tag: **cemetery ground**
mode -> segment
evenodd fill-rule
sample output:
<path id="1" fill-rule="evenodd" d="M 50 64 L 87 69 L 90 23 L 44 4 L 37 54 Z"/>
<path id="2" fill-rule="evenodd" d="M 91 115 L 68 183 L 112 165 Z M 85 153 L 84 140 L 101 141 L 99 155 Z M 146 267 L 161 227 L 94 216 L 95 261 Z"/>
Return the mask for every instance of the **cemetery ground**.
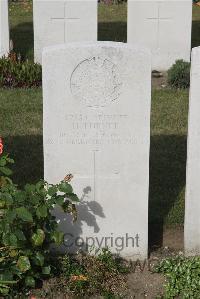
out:
<path id="1" fill-rule="evenodd" d="M 159 79 L 154 79 L 152 97 L 151 128 L 150 168 L 149 217 L 149 225 L 150 257 L 160 258 L 171 256 L 183 250 L 183 229 L 184 213 L 185 179 L 187 139 L 188 97 L 188 90 L 173 90 L 166 86 L 162 88 Z M 26 182 L 34 183 L 43 177 L 42 104 L 42 88 L 33 89 L 0 89 L 0 117 L 1 121 L 0 128 L 1 135 L 4 137 L 6 149 L 12 155 L 15 160 L 13 180 L 22 187 Z M 32 7 L 29 1 L 20 3 L 13 3 L 10 7 L 11 29 L 11 37 L 14 43 L 14 49 L 26 58 L 33 59 L 33 40 Z M 107 6 L 101 5 L 99 11 L 99 40 L 126 41 L 126 5 Z M 146 293 L 148 298 L 156 298 L 163 290 L 164 277 L 160 274 L 152 275 L 146 266 L 144 271 L 139 270 L 128 275 L 128 289 L 127 298 L 144 298 Z M 46 298 L 69 298 L 61 292 L 58 296 L 56 288 L 59 284 L 58 280 L 53 279 L 46 282 L 42 291 L 36 291 L 36 296 L 49 296 Z M 192 43 L 193 47 L 200 44 L 200 7 L 194 6 L 193 13 L 193 24 Z M 116 287 L 112 276 L 114 287 L 119 288 L 119 294 L 121 291 L 120 286 Z M 115 298 L 108 294 L 104 294 L 109 298 Z M 119 281 L 123 282 L 124 277 L 120 277 Z"/>

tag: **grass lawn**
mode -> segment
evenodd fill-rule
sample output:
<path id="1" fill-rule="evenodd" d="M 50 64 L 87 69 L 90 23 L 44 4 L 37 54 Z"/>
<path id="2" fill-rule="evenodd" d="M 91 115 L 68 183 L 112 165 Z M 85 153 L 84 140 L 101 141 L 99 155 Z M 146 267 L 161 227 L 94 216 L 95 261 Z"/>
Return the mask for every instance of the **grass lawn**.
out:
<path id="1" fill-rule="evenodd" d="M 151 137 L 150 174 L 150 223 L 165 224 L 179 224 L 183 223 L 186 154 L 187 115 L 188 109 L 188 91 L 175 91 L 174 90 L 154 90 L 152 100 Z M 42 93 L 41 89 L 32 89 L 28 90 L 0 90 L 0 135 L 4 136 L 7 144 L 7 149 L 14 157 L 16 161 L 15 169 L 15 181 L 21 185 L 28 181 L 33 182 L 41 178 L 43 174 L 42 133 Z M 24 57 L 33 58 L 33 41 L 32 8 L 31 4 L 19 4 L 15 3 L 10 5 L 11 36 L 13 40 L 16 51 L 21 53 Z M 99 40 L 126 41 L 126 5 L 112 6 L 99 5 Z M 200 7 L 194 7 L 192 45 L 200 45 Z"/>
<path id="2" fill-rule="evenodd" d="M 0 135 L 4 136 L 7 150 L 14 158 L 16 162 L 14 169 L 15 176 L 14 181 L 21 185 L 27 182 L 34 182 L 43 177 L 43 163 L 42 140 L 42 93 L 41 89 L 29 89 L 25 90 L 21 89 L 10 90 L 0 89 L 0 119 L 2 120 L 0 124 Z"/>

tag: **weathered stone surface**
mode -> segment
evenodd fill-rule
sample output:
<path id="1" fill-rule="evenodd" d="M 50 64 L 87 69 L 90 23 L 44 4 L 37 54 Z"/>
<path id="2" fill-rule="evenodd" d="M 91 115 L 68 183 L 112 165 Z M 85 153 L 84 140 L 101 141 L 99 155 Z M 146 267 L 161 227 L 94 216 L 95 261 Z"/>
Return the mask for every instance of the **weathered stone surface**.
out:
<path id="1" fill-rule="evenodd" d="M 134 259 L 147 258 L 148 238 L 148 202 L 149 168 L 150 120 L 151 85 L 151 66 L 150 51 L 133 47 L 126 44 L 110 42 L 99 42 L 95 43 L 74 43 L 66 45 L 51 47 L 44 50 L 43 59 L 44 124 L 44 161 L 45 179 L 51 183 L 56 183 L 63 179 L 66 174 L 70 173 L 74 175 L 73 184 L 74 190 L 81 199 L 78 209 L 78 219 L 76 223 L 72 224 L 65 215 L 57 210 L 56 214 L 61 227 L 66 233 L 65 242 L 65 249 L 75 250 L 79 247 L 84 250 L 88 247 L 100 248 L 108 246 L 113 252 L 119 251 L 123 257 Z"/>
<path id="2" fill-rule="evenodd" d="M 33 0 L 34 26 L 34 51 L 35 61 L 41 63 L 42 55 L 42 49 L 48 46 L 70 42 L 89 41 L 97 41 L 97 0 Z"/>
<path id="3" fill-rule="evenodd" d="M 152 52 L 152 69 L 161 70 L 168 70 L 177 59 L 182 59 L 186 61 L 190 61 L 191 45 L 192 8 L 192 0 L 163 0 L 159 1 L 153 0 L 144 1 L 138 0 L 128 0 L 128 43 L 138 44 L 150 48 Z"/>
<path id="4" fill-rule="evenodd" d="M 8 54 L 9 52 L 9 29 L 8 12 L 8 0 L 1 0 L 0 3 L 0 57 L 1 57 Z"/>
<path id="5" fill-rule="evenodd" d="M 190 98 L 189 119 L 188 138 L 187 161 L 187 173 L 186 194 L 185 217 L 185 248 L 186 254 L 191 255 L 200 254 L 200 120 L 199 122 L 200 109 L 200 47 L 193 49 L 192 55 L 191 78 Z"/>

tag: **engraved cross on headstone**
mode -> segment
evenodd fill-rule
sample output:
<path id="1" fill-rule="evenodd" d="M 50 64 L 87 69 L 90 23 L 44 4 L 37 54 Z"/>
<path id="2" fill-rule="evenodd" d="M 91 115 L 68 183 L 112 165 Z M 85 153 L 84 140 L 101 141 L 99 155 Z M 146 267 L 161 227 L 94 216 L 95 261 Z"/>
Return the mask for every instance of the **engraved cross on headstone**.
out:
<path id="1" fill-rule="evenodd" d="M 161 6 L 162 2 L 157 2 L 158 5 L 157 10 L 157 16 L 155 17 L 148 17 L 147 20 L 155 21 L 157 24 L 157 48 L 161 47 L 160 46 L 160 23 L 163 21 L 170 21 L 174 18 L 170 17 L 162 17 L 161 14 Z"/>
<path id="2" fill-rule="evenodd" d="M 81 17 L 68 17 L 69 13 L 69 9 L 68 4 L 67 2 L 62 3 L 64 4 L 64 10 L 63 8 L 64 13 L 63 17 L 52 17 L 51 20 L 54 21 L 59 22 L 63 22 L 64 30 L 64 43 L 67 42 L 67 38 L 68 28 L 70 22 L 75 22 L 81 19 L 79 18 Z"/>
<path id="3" fill-rule="evenodd" d="M 88 175 L 83 176 L 81 175 L 75 175 L 75 178 L 84 179 L 92 178 L 93 182 L 93 192 L 94 196 L 93 200 L 96 201 L 97 185 L 97 179 L 116 179 L 120 177 L 119 171 L 118 173 L 117 171 L 115 172 L 110 174 L 106 173 L 102 175 L 98 175 L 97 172 L 97 156 L 100 151 L 98 150 L 92 150 L 92 155 L 93 171 L 92 175 L 88 176 Z M 109 185 L 109 182 L 108 183 Z"/>

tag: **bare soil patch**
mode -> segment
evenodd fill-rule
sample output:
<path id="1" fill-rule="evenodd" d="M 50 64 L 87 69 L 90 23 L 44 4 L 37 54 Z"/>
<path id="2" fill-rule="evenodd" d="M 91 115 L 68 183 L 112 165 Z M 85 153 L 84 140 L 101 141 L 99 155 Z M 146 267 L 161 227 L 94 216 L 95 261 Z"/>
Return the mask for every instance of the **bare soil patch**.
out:
<path id="1" fill-rule="evenodd" d="M 152 74 L 152 88 L 155 89 L 164 89 L 168 86 L 167 81 L 167 72 L 163 72 L 153 71 Z"/>

